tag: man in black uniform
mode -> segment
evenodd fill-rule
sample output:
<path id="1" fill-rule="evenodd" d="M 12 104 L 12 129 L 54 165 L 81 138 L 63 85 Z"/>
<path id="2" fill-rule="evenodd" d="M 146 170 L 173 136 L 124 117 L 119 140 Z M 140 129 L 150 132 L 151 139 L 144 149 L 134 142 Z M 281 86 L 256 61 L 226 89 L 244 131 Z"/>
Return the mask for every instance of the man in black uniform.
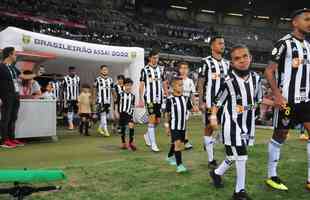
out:
<path id="1" fill-rule="evenodd" d="M 20 72 L 14 65 L 16 61 L 16 53 L 14 47 L 5 47 L 2 52 L 3 56 L 3 60 L 0 66 L 0 96 L 1 116 L 0 127 L 1 139 L 2 139 L 1 143 L 1 147 L 6 148 L 14 148 L 17 146 L 23 146 L 24 144 L 19 141 L 14 139 L 15 131 L 15 125 L 17 118 L 19 108 L 20 104 L 19 95 L 19 88 L 17 80 L 20 74 Z"/>

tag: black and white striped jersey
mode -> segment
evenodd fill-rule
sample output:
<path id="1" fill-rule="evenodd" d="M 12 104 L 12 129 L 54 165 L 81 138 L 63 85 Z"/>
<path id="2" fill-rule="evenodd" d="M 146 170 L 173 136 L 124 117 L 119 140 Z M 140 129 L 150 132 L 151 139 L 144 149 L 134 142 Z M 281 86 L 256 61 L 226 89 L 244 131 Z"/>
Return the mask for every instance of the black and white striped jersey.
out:
<path id="1" fill-rule="evenodd" d="M 118 109 L 120 113 L 127 113 L 129 115 L 133 115 L 135 104 L 135 95 L 131 93 L 127 93 L 124 91 L 120 93 L 118 103 L 119 101 L 119 105 Z"/>
<path id="2" fill-rule="evenodd" d="M 64 99 L 68 101 L 77 101 L 79 95 L 80 89 L 80 77 L 76 75 L 72 77 L 68 75 L 64 77 L 63 84 Z"/>
<path id="3" fill-rule="evenodd" d="M 61 82 L 56 80 L 48 82 L 51 84 L 53 88 L 53 93 L 52 91 L 54 98 L 55 96 L 56 100 L 60 100 L 61 96 L 60 97 L 61 87 Z"/>
<path id="4" fill-rule="evenodd" d="M 111 104 L 112 102 L 112 91 L 114 87 L 113 79 L 110 77 L 108 77 L 98 76 L 95 81 L 94 84 L 95 89 L 96 87 L 96 103 L 99 104 Z"/>
<path id="5" fill-rule="evenodd" d="M 202 59 L 203 66 L 200 70 L 199 78 L 200 77 L 205 79 L 204 90 L 204 98 L 207 108 L 210 108 L 212 105 L 212 101 L 218 92 L 218 91 L 223 83 L 226 76 L 229 70 L 229 61 L 225 59 L 218 60 L 211 56 Z"/>
<path id="6" fill-rule="evenodd" d="M 277 83 L 282 92 L 283 97 L 291 104 L 303 102 L 308 102 L 310 99 L 310 45 L 308 41 L 298 39 L 292 35 L 288 34 L 277 42 L 274 47 L 271 53 L 272 57 L 271 61 L 278 63 L 277 76 Z"/>
<path id="7" fill-rule="evenodd" d="M 165 79 L 163 72 L 163 68 L 159 66 L 153 67 L 149 65 L 147 65 L 141 70 L 140 81 L 144 82 L 145 89 L 144 90 L 144 96 L 146 103 L 156 103 L 161 104 L 163 99 L 163 82 Z"/>
<path id="8" fill-rule="evenodd" d="M 170 113 L 170 129 L 173 130 L 186 130 L 186 117 L 189 110 L 192 109 L 192 105 L 190 100 L 183 96 L 171 96 L 167 98 L 166 111 L 168 113 Z"/>
<path id="9" fill-rule="evenodd" d="M 225 145 L 236 146 L 242 146 L 242 143 L 245 142 L 244 144 L 254 144 L 255 128 L 255 110 L 258 103 L 261 102 L 262 97 L 261 80 L 258 74 L 254 72 L 250 72 L 247 81 L 238 76 L 233 70 L 226 76 L 225 81 L 220 89 L 213 102 L 213 105 L 223 108 L 222 123 L 221 121 L 222 127 L 223 141 Z"/>
<path id="10" fill-rule="evenodd" d="M 118 103 L 119 97 L 120 95 L 123 91 L 123 87 L 117 84 L 114 85 L 114 90 L 116 94 L 116 97 L 115 102 Z"/>

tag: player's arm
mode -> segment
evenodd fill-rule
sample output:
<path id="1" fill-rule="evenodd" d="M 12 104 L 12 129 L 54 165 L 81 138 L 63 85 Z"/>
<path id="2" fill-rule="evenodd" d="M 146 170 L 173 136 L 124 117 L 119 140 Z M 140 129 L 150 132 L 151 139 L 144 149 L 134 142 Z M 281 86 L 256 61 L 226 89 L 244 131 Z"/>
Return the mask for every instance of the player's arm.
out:
<path id="1" fill-rule="evenodd" d="M 224 106 L 228 98 L 229 93 L 228 90 L 227 85 L 228 84 L 224 83 L 219 90 L 212 103 L 211 114 L 209 118 L 210 122 L 210 124 L 213 128 L 217 128 L 218 126 L 218 124 L 217 113 L 219 109 L 220 108 Z"/>
<path id="2" fill-rule="evenodd" d="M 142 68 L 140 77 L 139 90 L 139 106 L 143 107 L 144 105 L 143 106 L 144 102 L 143 100 L 144 96 L 145 85 L 146 79 L 146 75 L 144 70 Z"/>
<path id="3" fill-rule="evenodd" d="M 96 102 L 96 98 L 97 86 L 97 81 L 95 81 L 92 88 L 92 93 L 90 94 L 94 97 L 92 99 L 92 103 L 94 106 Z"/>
<path id="4" fill-rule="evenodd" d="M 167 99 L 167 101 L 165 113 L 165 121 L 164 125 L 166 134 L 169 136 L 171 131 L 170 130 L 171 113 L 171 100 L 169 99 Z"/>
<path id="5" fill-rule="evenodd" d="M 286 101 L 282 95 L 280 88 L 278 88 L 275 74 L 279 69 L 279 63 L 284 59 L 285 55 L 286 48 L 284 43 L 282 42 L 278 42 L 272 51 L 272 56 L 271 60 L 267 66 L 265 70 L 265 76 L 272 90 L 274 98 L 274 106 L 279 107 L 283 107 L 285 104 L 286 106 Z"/>

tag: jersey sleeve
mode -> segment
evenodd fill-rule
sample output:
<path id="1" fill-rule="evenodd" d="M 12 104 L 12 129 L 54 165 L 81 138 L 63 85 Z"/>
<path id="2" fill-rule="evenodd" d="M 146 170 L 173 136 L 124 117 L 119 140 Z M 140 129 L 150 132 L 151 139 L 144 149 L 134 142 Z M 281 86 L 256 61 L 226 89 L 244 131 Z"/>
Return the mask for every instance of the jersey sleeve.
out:
<path id="1" fill-rule="evenodd" d="M 93 84 L 93 87 L 96 88 L 97 88 L 98 84 L 98 82 L 96 78 Z"/>
<path id="2" fill-rule="evenodd" d="M 135 95 L 133 94 L 132 102 L 131 103 L 134 109 L 135 105 Z"/>
<path id="3" fill-rule="evenodd" d="M 212 101 L 212 105 L 217 107 L 221 107 L 225 104 L 228 97 L 228 87 L 226 82 L 224 83 L 223 83 L 214 99 Z"/>
<path id="4" fill-rule="evenodd" d="M 275 63 L 280 64 L 285 57 L 286 53 L 286 49 L 287 49 L 286 45 L 285 40 L 280 40 L 276 43 L 275 43 L 271 53 L 271 56 L 270 61 Z"/>
<path id="5" fill-rule="evenodd" d="M 260 103 L 262 101 L 263 95 L 263 90 L 261 81 L 261 77 L 258 76 L 257 78 L 258 78 L 257 86 L 256 90 L 255 99 L 255 103 Z"/>
<path id="6" fill-rule="evenodd" d="M 201 63 L 201 65 L 199 69 L 198 75 L 201 79 L 202 78 L 206 77 L 208 68 L 207 62 L 204 60 L 202 60 Z"/>
<path id="7" fill-rule="evenodd" d="M 143 68 L 140 73 L 140 81 L 142 82 L 146 82 L 146 76 L 145 71 Z"/>

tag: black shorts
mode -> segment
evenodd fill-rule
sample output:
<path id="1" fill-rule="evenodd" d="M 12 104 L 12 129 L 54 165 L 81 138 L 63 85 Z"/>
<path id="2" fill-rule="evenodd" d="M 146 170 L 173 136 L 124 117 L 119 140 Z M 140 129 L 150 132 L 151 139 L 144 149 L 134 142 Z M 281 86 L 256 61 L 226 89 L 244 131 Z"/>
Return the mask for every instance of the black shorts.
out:
<path id="1" fill-rule="evenodd" d="M 161 104 L 155 103 L 146 103 L 146 107 L 148 112 L 148 115 L 154 115 L 157 117 L 155 118 L 160 118 L 161 116 Z"/>
<path id="2" fill-rule="evenodd" d="M 212 109 L 208 108 L 205 113 L 205 127 L 207 127 L 210 123 L 209 117 L 211 116 L 211 110 Z M 217 113 L 217 118 L 219 126 L 221 122 L 221 116 L 223 111 L 224 110 L 220 108 Z"/>
<path id="3" fill-rule="evenodd" d="M 66 107 L 65 111 L 68 112 L 72 112 L 77 113 L 78 111 L 78 102 L 75 100 L 71 100 L 66 102 Z"/>
<path id="4" fill-rule="evenodd" d="M 120 126 L 122 127 L 127 125 L 131 122 L 133 122 L 133 116 L 128 114 L 124 112 L 121 112 L 120 115 L 119 122 L 119 126 Z"/>
<path id="5" fill-rule="evenodd" d="M 110 109 L 110 106 L 112 105 L 108 104 L 97 104 L 97 112 L 99 113 L 103 113 L 104 112 L 109 113 Z"/>
<path id="6" fill-rule="evenodd" d="M 286 129 L 290 129 L 294 128 L 298 124 L 306 122 L 310 122 L 310 102 L 301 102 L 303 103 L 293 104 L 288 104 L 287 109 L 275 109 L 274 114 L 274 125 L 275 129 L 281 130 Z"/>
<path id="7" fill-rule="evenodd" d="M 178 140 L 180 140 L 182 142 L 186 141 L 185 140 L 185 130 L 171 130 L 171 142 L 173 143 Z"/>
<path id="8" fill-rule="evenodd" d="M 241 158 L 239 157 L 247 159 L 247 147 L 244 143 L 242 146 L 231 146 L 225 145 L 225 150 L 226 156 L 232 160 L 236 160 L 238 156 L 239 158 Z"/>
<path id="9" fill-rule="evenodd" d="M 81 113 L 79 114 L 80 118 L 84 118 L 89 119 L 91 118 L 91 114 L 89 113 Z"/>

